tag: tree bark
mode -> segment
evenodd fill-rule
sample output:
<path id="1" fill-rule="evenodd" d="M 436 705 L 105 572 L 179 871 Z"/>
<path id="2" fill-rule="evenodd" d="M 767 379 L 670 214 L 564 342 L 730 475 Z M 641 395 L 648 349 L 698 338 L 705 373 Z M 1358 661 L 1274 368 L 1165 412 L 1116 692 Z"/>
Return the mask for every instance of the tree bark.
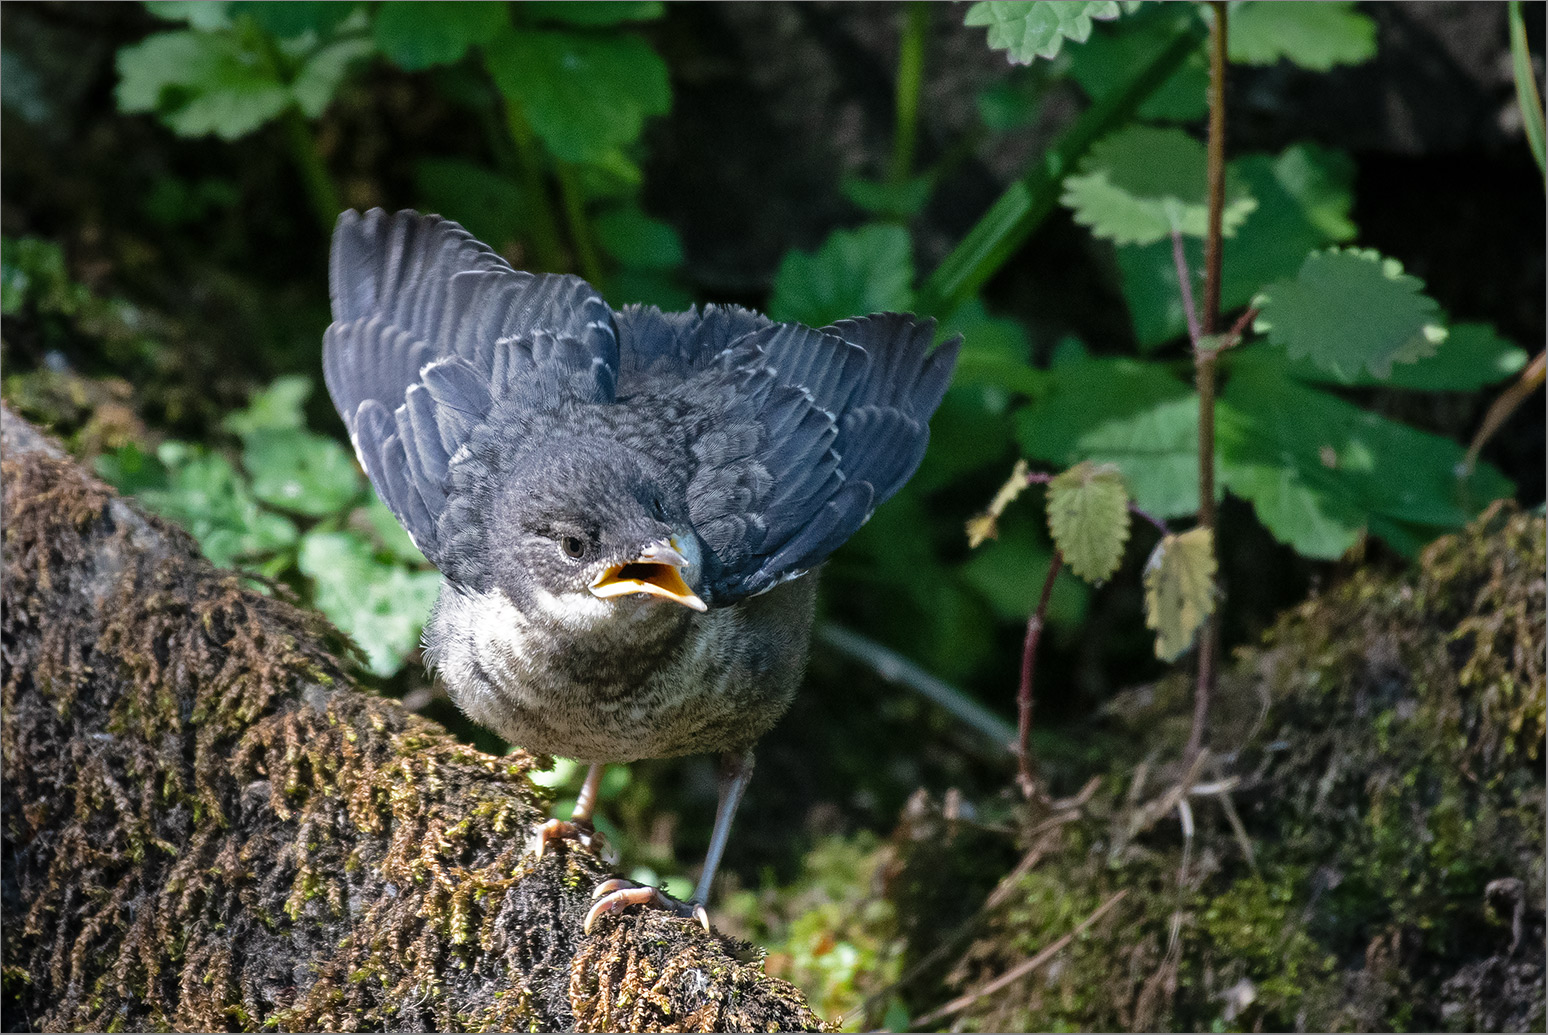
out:
<path id="1" fill-rule="evenodd" d="M 458 742 L 438 726 L 355 686 L 341 660 L 344 643 L 324 620 L 205 562 L 188 536 L 120 498 L 31 426 L 4 410 L 0 426 L 4 486 L 3 599 L 4 1029 L 776 1030 L 820 1028 L 797 989 L 764 975 L 756 950 L 657 911 L 631 910 L 581 933 L 592 886 L 609 875 L 594 853 L 567 841 L 535 863 L 526 846 L 531 827 L 546 816 L 546 802 L 526 777 L 541 761 L 523 752 L 494 758 Z"/>

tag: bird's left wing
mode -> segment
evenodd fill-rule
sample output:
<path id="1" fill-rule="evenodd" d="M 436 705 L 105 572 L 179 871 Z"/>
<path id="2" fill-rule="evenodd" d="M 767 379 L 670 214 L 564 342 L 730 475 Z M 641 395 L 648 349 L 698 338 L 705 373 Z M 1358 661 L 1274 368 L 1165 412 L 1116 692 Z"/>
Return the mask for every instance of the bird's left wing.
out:
<path id="1" fill-rule="evenodd" d="M 590 285 L 577 277 L 520 273 L 453 221 L 408 211 L 391 214 L 378 210 L 343 213 L 334 232 L 329 283 L 335 319 L 324 336 L 324 378 L 365 470 L 379 494 L 427 557 L 439 564 L 438 519 L 444 507 L 446 474 L 460 447 L 498 401 L 538 411 L 568 400 L 612 401 L 618 365 L 617 337 L 610 309 Z"/>

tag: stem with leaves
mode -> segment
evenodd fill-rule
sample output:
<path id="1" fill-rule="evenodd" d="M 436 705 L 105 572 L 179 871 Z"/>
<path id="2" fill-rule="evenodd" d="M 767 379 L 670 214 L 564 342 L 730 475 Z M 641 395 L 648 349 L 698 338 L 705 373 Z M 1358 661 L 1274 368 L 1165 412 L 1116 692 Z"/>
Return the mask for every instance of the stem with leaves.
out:
<path id="1" fill-rule="evenodd" d="M 1225 189 L 1225 81 L 1227 65 L 1227 3 L 1214 0 L 1210 52 L 1209 118 L 1207 148 L 1208 204 L 1203 310 L 1198 319 L 1201 335 L 1193 342 L 1196 365 L 1196 380 L 1199 397 L 1199 526 L 1214 530 L 1215 452 L 1214 419 L 1217 357 L 1223 343 L 1216 337 L 1219 329 L 1223 240 L 1222 223 Z M 1213 612 L 1205 620 L 1198 640 L 1198 668 L 1194 713 L 1185 757 L 1195 759 L 1202 748 L 1210 700 L 1213 691 L 1218 643 L 1218 622 Z M 1186 285 L 1185 270 L 1179 270 L 1180 282 Z"/>

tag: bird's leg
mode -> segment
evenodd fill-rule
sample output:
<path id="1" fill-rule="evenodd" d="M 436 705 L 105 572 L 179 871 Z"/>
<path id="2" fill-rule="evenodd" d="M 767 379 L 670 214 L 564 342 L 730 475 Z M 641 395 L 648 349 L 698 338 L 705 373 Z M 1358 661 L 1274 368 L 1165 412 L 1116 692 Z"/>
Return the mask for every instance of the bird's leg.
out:
<path id="1" fill-rule="evenodd" d="M 720 759 L 718 808 L 704 866 L 692 900 L 687 903 L 677 902 L 656 888 L 637 885 L 630 881 L 616 878 L 599 884 L 592 895 L 595 900 L 585 919 L 584 929 L 588 934 L 596 917 L 633 905 L 648 905 L 695 918 L 708 933 L 710 925 L 705 906 L 728 838 L 732 821 L 753 771 L 753 754 L 749 751 L 725 752 Z"/>
<path id="2" fill-rule="evenodd" d="M 590 766 L 569 820 L 551 818 L 537 828 L 534 835 L 531 849 L 540 860 L 549 841 L 564 838 L 574 838 L 589 846 L 594 835 L 591 819 L 597 801 L 601 779 L 606 766 L 600 763 L 595 763 Z"/>

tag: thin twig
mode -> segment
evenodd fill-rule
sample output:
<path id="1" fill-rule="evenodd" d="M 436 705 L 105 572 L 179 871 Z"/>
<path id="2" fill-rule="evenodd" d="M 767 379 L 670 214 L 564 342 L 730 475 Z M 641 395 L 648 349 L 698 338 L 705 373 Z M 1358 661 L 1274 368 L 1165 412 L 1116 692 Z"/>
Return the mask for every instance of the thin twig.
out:
<path id="1" fill-rule="evenodd" d="M 1171 534 L 1168 526 L 1165 521 L 1154 516 L 1130 502 L 1128 506 L 1129 511 L 1136 516 L 1146 521 L 1156 528 L 1163 536 Z"/>
<path id="2" fill-rule="evenodd" d="M 984 986 L 964 995 L 913 1021 L 915 1027 L 928 1027 L 947 1017 L 958 1013 L 978 1000 L 999 990 L 1040 967 L 1096 922 L 1129 893 L 1126 887 L 1110 897 L 1075 928 L 1035 955 Z"/>
<path id="3" fill-rule="evenodd" d="M 1035 788 L 1031 768 L 1029 746 L 1033 700 L 1033 683 L 1035 658 L 1055 579 L 1063 563 L 1062 554 L 1055 549 L 1037 607 L 1029 618 L 1025 637 L 1018 695 L 1018 733 L 1017 742 L 1018 784 L 1024 796 L 1031 799 Z"/>
<path id="4" fill-rule="evenodd" d="M 903 686 L 924 696 L 982 735 L 998 749 L 1009 752 L 1014 750 L 1016 731 L 1008 722 L 984 708 L 961 690 L 936 677 L 901 655 L 865 636 L 832 623 L 823 623 L 815 630 L 818 641 L 844 655 L 867 666 L 885 680 Z"/>

